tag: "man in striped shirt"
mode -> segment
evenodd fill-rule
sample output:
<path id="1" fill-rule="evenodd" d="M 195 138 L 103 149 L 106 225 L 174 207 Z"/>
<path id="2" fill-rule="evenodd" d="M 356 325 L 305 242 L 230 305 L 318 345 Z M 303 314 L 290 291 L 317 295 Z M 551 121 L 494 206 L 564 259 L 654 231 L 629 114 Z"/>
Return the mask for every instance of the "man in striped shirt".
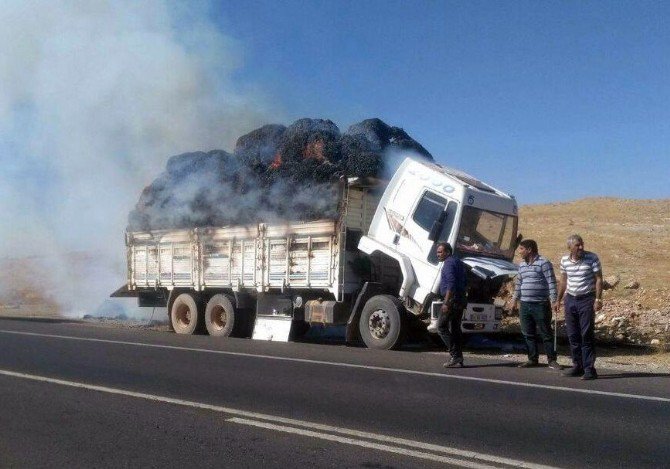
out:
<path id="1" fill-rule="evenodd" d="M 544 345 L 549 367 L 558 370 L 562 369 L 556 360 L 557 356 L 554 348 L 551 324 L 552 314 L 552 307 L 557 301 L 557 292 L 555 275 L 551 262 L 539 255 L 537 243 L 533 240 L 528 239 L 520 242 L 518 253 L 522 258 L 515 281 L 515 287 L 513 298 L 516 306 L 520 301 L 519 313 L 522 331 L 528 350 L 528 361 L 518 366 L 523 368 L 538 366 L 539 353 L 538 351 L 536 330 L 539 330 L 539 335 Z"/>
<path id="2" fill-rule="evenodd" d="M 581 376 L 583 380 L 597 379 L 597 373 L 594 365 L 596 359 L 594 342 L 595 312 L 602 308 L 602 270 L 600 262 L 596 254 L 584 250 L 584 242 L 580 235 L 570 235 L 567 241 L 567 245 L 570 253 L 562 257 L 560 265 L 561 279 L 558 296 L 558 302 L 554 310 L 558 312 L 560 301 L 565 297 L 564 307 L 565 315 L 565 322 L 572 355 L 573 367 L 564 375 L 573 377 Z"/>

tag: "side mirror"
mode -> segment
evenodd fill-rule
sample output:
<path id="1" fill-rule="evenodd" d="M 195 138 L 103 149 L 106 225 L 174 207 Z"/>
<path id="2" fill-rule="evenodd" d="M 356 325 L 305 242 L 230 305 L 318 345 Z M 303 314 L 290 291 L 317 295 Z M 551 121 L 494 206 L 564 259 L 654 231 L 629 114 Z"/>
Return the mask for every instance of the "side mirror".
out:
<path id="1" fill-rule="evenodd" d="M 515 251 L 518 247 L 520 243 L 523 239 L 523 235 L 520 233 L 519 233 L 515 240 L 514 245 L 514 249 Z"/>
<path id="2" fill-rule="evenodd" d="M 428 238 L 431 241 L 436 241 L 439 235 L 442 230 L 444 223 L 447 217 L 447 210 L 441 212 L 438 218 L 432 225 Z"/>
<path id="3" fill-rule="evenodd" d="M 440 220 L 434 222 L 429 233 L 428 238 L 431 241 L 435 241 L 437 240 L 439 235 L 442 230 L 443 224 Z"/>

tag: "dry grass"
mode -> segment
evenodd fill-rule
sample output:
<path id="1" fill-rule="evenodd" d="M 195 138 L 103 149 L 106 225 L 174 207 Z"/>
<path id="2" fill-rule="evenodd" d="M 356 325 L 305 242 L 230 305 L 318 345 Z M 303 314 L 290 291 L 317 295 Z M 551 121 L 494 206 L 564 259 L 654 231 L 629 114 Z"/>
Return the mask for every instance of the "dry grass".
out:
<path id="1" fill-rule="evenodd" d="M 46 288 L 44 274 L 39 265 L 30 258 L 24 259 L 8 259 L 0 261 L 0 307 L 7 309 L 18 309 L 23 305 L 39 306 L 40 308 L 47 307 L 54 310 L 58 309 L 55 300 L 48 291 L 52 289 L 50 283 Z"/>
<path id="2" fill-rule="evenodd" d="M 570 202 L 523 206 L 520 210 L 520 230 L 524 237 L 534 239 L 538 242 L 541 254 L 550 259 L 557 269 L 561 255 L 567 253 L 566 238 L 575 232 L 584 238 L 586 249 L 598 254 L 603 265 L 603 272 L 606 277 L 614 274 L 620 277 L 620 286 L 607 293 L 613 297 L 631 297 L 645 308 L 658 308 L 668 306 L 670 297 L 670 199 L 656 200 L 635 200 L 611 198 L 589 198 Z M 632 281 L 640 282 L 641 288 L 637 291 L 623 289 L 625 285 Z"/>

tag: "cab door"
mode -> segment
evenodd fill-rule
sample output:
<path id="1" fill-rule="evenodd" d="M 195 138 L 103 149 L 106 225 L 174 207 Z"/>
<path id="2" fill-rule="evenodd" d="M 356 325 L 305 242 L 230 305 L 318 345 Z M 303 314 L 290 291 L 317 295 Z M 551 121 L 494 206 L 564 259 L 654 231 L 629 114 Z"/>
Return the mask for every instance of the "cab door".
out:
<path id="1" fill-rule="evenodd" d="M 431 290 L 439 271 L 439 266 L 434 255 L 434 249 L 435 242 L 428 239 L 430 231 L 435 223 L 448 206 L 449 199 L 428 189 L 424 188 L 406 220 L 398 244 L 398 250 L 410 258 L 414 269 L 417 282 L 416 290 L 412 296 L 420 303 Z M 449 225 L 447 232 L 453 223 L 453 215 L 450 221 L 448 216 L 444 225 Z M 451 207 L 455 208 L 456 203 L 451 200 Z M 443 225 L 442 233 L 446 230 Z M 441 233 L 440 237 L 445 236 Z"/>

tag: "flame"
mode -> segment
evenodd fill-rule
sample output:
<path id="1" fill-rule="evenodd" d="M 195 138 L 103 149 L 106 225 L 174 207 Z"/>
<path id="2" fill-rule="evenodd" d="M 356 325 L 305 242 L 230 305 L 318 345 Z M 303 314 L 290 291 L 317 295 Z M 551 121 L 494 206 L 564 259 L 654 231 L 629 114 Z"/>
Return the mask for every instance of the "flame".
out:
<path id="1" fill-rule="evenodd" d="M 269 169 L 273 169 L 274 170 L 279 168 L 282 164 L 282 158 L 281 153 L 277 152 L 274 157 L 272 162 L 269 166 Z"/>
<path id="2" fill-rule="evenodd" d="M 325 160 L 324 152 L 324 148 L 325 144 L 322 140 L 315 140 L 314 142 L 308 143 L 303 152 L 303 159 L 314 159 L 321 162 Z"/>

